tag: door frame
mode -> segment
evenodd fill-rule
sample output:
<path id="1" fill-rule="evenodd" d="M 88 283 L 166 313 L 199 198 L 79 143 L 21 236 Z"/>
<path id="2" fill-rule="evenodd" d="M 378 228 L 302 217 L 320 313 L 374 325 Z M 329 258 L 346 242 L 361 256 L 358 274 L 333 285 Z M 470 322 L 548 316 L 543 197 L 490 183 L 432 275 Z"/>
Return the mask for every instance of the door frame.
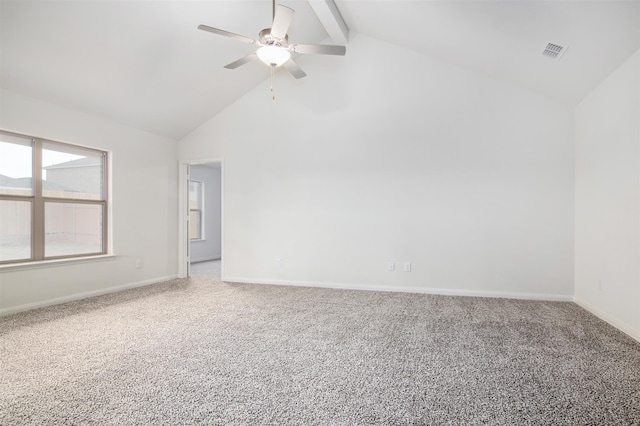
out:
<path id="1" fill-rule="evenodd" d="M 221 280 L 224 280 L 225 234 L 224 217 L 225 219 L 224 198 L 225 187 L 224 182 L 224 161 L 220 158 L 209 159 L 187 160 L 179 162 L 178 218 L 178 278 L 187 278 L 190 274 L 190 266 L 189 249 L 190 243 L 188 231 L 189 212 L 188 203 L 188 190 L 189 172 L 190 166 L 215 163 L 220 165 L 221 181 L 220 194 L 221 200 Z"/>

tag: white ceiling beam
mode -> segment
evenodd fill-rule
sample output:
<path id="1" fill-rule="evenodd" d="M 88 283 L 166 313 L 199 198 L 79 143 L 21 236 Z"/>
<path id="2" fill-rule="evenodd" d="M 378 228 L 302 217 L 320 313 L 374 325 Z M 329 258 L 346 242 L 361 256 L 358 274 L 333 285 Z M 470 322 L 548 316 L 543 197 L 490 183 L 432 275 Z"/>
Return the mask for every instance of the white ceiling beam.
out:
<path id="1" fill-rule="evenodd" d="M 349 32 L 348 28 L 337 7 L 333 0 L 307 0 L 321 23 L 334 43 L 347 44 Z"/>

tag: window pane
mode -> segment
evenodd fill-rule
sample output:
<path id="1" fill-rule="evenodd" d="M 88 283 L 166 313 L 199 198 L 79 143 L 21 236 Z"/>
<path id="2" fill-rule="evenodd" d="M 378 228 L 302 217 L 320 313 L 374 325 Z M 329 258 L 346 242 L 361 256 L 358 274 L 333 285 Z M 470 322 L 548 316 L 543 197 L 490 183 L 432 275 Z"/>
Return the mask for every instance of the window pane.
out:
<path id="1" fill-rule="evenodd" d="M 189 235 L 190 239 L 204 239 L 202 222 L 203 218 L 203 192 L 204 182 L 189 180 L 189 208 L 190 212 L 189 231 Z"/>
<path id="2" fill-rule="evenodd" d="M 31 196 L 33 192 L 32 187 L 32 144 L 31 139 L 14 136 L 0 133 L 0 194 L 13 195 L 22 195 Z"/>
<path id="3" fill-rule="evenodd" d="M 46 202 L 45 207 L 45 257 L 66 256 L 70 255 L 98 253 L 102 253 L 102 206 L 96 204 L 64 203 Z"/>
<path id="4" fill-rule="evenodd" d="M 26 201 L 0 200 L 0 261 L 31 259 L 31 202 Z"/>
<path id="5" fill-rule="evenodd" d="M 190 239 L 202 239 L 202 225 L 201 214 L 200 210 L 190 210 L 189 229 L 189 233 Z"/>
<path id="6" fill-rule="evenodd" d="M 102 200 L 103 164 L 101 152 L 57 144 L 44 141 L 42 154 L 43 160 L 43 197 L 94 200 Z"/>
<path id="7" fill-rule="evenodd" d="M 189 209 L 201 209 L 202 205 L 202 192 L 203 182 L 189 180 Z"/>

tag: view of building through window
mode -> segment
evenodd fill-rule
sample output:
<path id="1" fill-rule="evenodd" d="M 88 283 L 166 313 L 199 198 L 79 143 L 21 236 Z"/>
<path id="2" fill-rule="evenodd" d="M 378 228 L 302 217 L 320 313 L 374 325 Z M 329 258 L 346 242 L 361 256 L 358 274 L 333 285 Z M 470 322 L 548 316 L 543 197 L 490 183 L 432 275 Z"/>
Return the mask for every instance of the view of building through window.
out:
<path id="1" fill-rule="evenodd" d="M 104 226 L 106 214 L 105 167 L 104 152 L 63 144 L 38 140 L 19 135 L 0 133 L 0 262 L 39 260 L 51 258 L 104 253 Z"/>

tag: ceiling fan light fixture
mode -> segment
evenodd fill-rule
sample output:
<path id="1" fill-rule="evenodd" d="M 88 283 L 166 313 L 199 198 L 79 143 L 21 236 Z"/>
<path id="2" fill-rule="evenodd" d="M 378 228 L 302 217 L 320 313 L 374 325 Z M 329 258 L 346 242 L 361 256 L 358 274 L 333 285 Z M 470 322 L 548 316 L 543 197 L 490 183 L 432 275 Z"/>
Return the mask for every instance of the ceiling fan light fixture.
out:
<path id="1" fill-rule="evenodd" d="M 272 18 L 272 24 L 270 28 L 265 28 L 259 32 L 259 38 L 255 39 L 202 24 L 198 26 L 198 29 L 245 42 L 257 47 L 257 51 L 249 54 L 224 66 L 227 69 L 235 69 L 249 62 L 258 59 L 269 67 L 273 78 L 276 68 L 283 66 L 294 78 L 299 79 L 305 77 L 306 73 L 298 66 L 292 57 L 293 53 L 300 54 L 345 55 L 347 47 L 343 46 L 304 44 L 289 44 L 289 38 L 287 32 L 290 27 L 294 12 L 291 8 L 281 5 L 275 5 L 275 0 L 272 0 L 273 13 Z"/>
<path id="2" fill-rule="evenodd" d="M 282 47 L 274 45 L 267 45 L 259 48 L 256 53 L 259 59 L 268 66 L 273 67 L 278 67 L 284 64 L 291 58 L 291 54 L 287 48 Z"/>

